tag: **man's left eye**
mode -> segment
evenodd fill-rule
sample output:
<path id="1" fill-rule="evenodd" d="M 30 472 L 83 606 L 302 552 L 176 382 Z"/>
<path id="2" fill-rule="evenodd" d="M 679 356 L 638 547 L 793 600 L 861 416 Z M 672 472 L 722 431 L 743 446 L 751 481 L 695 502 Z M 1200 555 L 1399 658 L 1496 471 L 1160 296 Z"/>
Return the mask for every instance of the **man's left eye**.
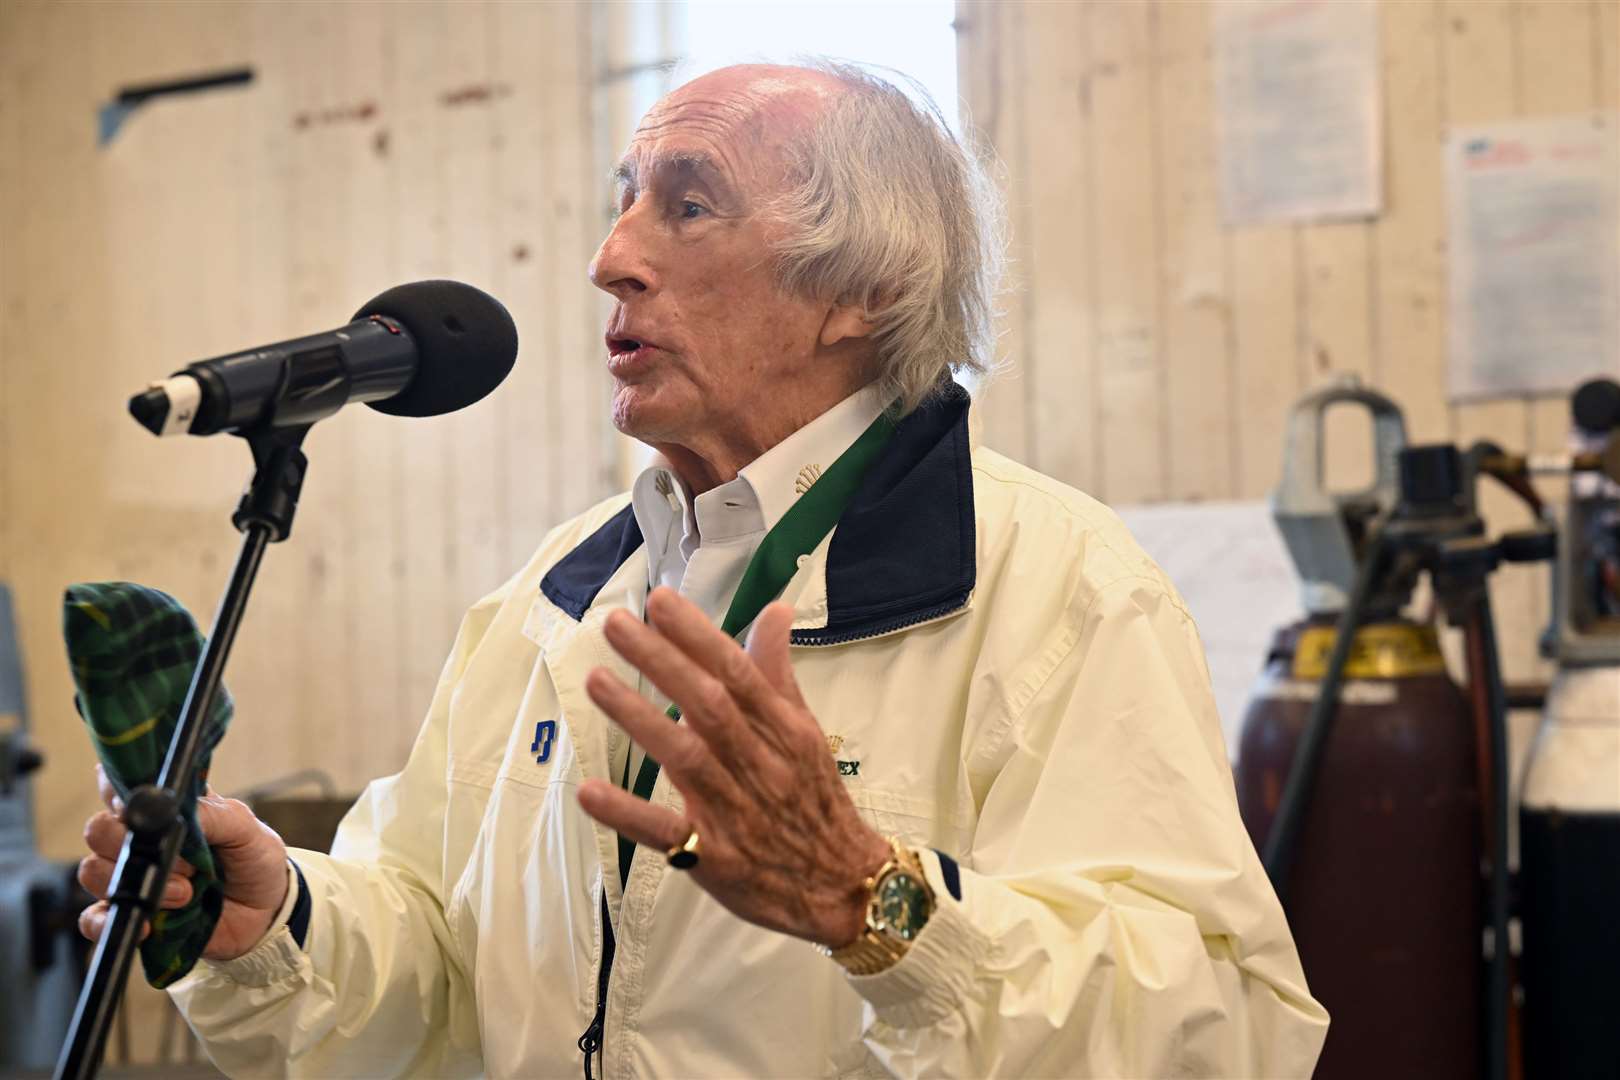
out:
<path id="1" fill-rule="evenodd" d="M 706 212 L 706 208 L 701 205 L 689 200 L 684 200 L 680 203 L 681 217 L 687 219 L 692 219 L 697 217 Z"/>

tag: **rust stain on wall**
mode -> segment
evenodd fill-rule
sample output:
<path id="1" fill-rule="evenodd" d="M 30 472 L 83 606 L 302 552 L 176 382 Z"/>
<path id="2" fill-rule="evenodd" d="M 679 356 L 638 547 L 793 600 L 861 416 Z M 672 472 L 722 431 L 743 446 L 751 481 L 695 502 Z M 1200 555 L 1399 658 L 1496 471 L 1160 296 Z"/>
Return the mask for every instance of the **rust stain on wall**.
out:
<path id="1" fill-rule="evenodd" d="M 509 84 L 501 83 L 478 83 L 443 91 L 438 98 L 440 105 L 447 107 L 456 107 L 473 104 L 487 104 L 495 100 L 509 96 L 512 92 Z"/>
<path id="2" fill-rule="evenodd" d="M 376 118 L 380 113 L 380 109 L 376 102 L 369 100 L 358 103 L 332 106 L 324 108 L 300 111 L 293 116 L 292 123 L 295 130 L 305 130 L 317 126 L 327 126 L 346 123 L 366 123 Z"/>

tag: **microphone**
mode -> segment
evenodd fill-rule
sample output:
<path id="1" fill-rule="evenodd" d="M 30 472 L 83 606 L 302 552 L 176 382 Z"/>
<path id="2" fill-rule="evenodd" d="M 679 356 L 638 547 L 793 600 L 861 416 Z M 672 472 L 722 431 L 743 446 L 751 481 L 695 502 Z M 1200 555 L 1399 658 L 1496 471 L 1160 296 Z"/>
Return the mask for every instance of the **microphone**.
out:
<path id="1" fill-rule="evenodd" d="M 479 289 L 456 281 L 432 280 L 396 286 L 363 305 L 348 325 L 335 330 L 193 363 L 129 399 L 129 413 L 155 435 L 234 433 L 311 424 L 356 401 L 393 416 L 430 416 L 459 410 L 483 398 L 503 381 L 515 363 L 518 345 L 515 323 L 501 303 Z"/>

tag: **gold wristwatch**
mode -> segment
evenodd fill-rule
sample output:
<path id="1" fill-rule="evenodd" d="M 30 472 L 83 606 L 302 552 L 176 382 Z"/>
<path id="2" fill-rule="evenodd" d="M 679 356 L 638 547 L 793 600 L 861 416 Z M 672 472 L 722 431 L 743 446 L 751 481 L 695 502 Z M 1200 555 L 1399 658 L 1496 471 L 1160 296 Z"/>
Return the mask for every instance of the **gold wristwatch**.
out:
<path id="1" fill-rule="evenodd" d="M 914 852 L 902 846 L 897 838 L 889 837 L 893 856 L 866 883 L 868 898 L 865 927 L 860 935 L 851 943 L 836 949 L 820 946 L 821 950 L 854 975 L 871 975 L 885 970 L 903 958 L 934 910 L 934 895 L 928 884 L 920 859 Z"/>

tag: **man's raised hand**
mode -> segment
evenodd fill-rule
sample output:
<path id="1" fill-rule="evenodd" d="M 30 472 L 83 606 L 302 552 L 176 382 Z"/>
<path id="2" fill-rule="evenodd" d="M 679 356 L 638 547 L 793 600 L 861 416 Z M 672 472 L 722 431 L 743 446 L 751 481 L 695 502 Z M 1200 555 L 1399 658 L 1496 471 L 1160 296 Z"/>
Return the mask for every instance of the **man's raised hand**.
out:
<path id="1" fill-rule="evenodd" d="M 758 617 L 746 651 L 726 635 L 693 604 L 666 587 L 648 595 L 646 625 L 622 610 L 609 616 L 604 628 L 609 643 L 681 709 L 683 723 L 677 724 L 606 668 L 592 670 L 586 685 L 591 698 L 659 763 L 684 798 L 684 816 L 642 800 L 607 781 L 591 780 L 580 786 L 579 803 L 593 817 L 637 842 L 662 851 L 682 843 L 693 828 L 700 834 L 701 860 L 691 872 L 696 882 L 736 915 L 759 925 L 834 947 L 853 941 L 863 925 L 867 878 L 887 860 L 890 849 L 884 838 L 862 821 L 839 776 L 820 727 L 799 693 L 788 654 L 792 607 L 779 602 L 766 607 Z"/>

